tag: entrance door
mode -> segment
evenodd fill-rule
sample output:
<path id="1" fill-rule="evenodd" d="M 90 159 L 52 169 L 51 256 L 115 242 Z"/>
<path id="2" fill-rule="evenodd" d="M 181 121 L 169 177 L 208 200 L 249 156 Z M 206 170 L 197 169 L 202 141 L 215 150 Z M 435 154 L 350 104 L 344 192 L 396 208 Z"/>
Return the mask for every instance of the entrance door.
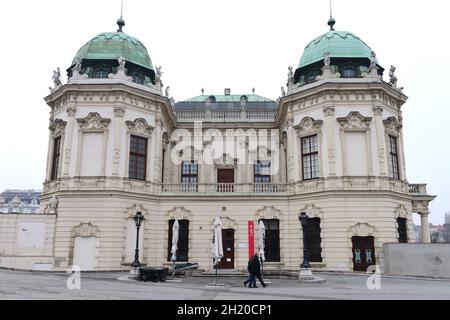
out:
<path id="1" fill-rule="evenodd" d="M 375 264 L 375 256 L 374 241 L 374 237 L 352 237 L 352 243 L 353 259 L 354 271 L 361 271 L 366 272 L 368 267 Z"/>
<path id="2" fill-rule="evenodd" d="M 234 169 L 218 169 L 217 174 L 217 182 L 220 184 L 225 184 L 223 185 L 218 185 L 218 192 L 234 192 Z"/>
<path id="3" fill-rule="evenodd" d="M 73 265 L 78 266 L 83 271 L 91 271 L 95 269 L 96 255 L 96 242 L 97 242 L 95 237 L 76 237 L 74 242 Z"/>
<path id="4" fill-rule="evenodd" d="M 222 232 L 223 253 L 223 257 L 219 263 L 219 269 L 234 269 L 234 229 L 223 229 Z"/>

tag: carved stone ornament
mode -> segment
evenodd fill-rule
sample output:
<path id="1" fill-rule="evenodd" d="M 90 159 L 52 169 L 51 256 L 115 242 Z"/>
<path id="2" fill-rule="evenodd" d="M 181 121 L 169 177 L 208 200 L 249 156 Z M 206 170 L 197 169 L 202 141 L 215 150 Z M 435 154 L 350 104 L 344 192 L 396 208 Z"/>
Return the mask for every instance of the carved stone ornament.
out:
<path id="1" fill-rule="evenodd" d="M 370 129 L 370 123 L 372 119 L 371 117 L 366 117 L 362 116 L 359 112 L 352 112 L 346 117 L 337 119 L 341 126 L 341 128 L 347 131 L 365 131 Z"/>
<path id="2" fill-rule="evenodd" d="M 383 111 L 383 107 L 381 106 L 377 106 L 373 107 L 373 112 L 375 116 L 382 116 Z"/>
<path id="3" fill-rule="evenodd" d="M 55 119 L 50 126 L 49 129 L 51 131 L 52 135 L 52 137 L 56 137 L 60 136 L 64 133 L 67 122 L 64 121 L 60 119 Z"/>
<path id="4" fill-rule="evenodd" d="M 81 223 L 77 226 L 74 229 L 74 234 L 75 236 L 86 237 L 97 237 L 99 236 L 99 232 L 98 228 L 93 225 L 89 222 L 90 223 Z"/>
<path id="5" fill-rule="evenodd" d="M 323 108 L 323 113 L 324 111 L 325 116 L 334 116 L 335 112 L 335 108 L 331 106 L 328 106 Z"/>
<path id="6" fill-rule="evenodd" d="M 283 215 L 281 211 L 273 206 L 264 206 L 264 207 L 256 211 L 256 216 L 257 220 L 262 219 L 280 219 Z"/>
<path id="7" fill-rule="evenodd" d="M 394 210 L 394 213 L 396 217 L 405 218 L 407 218 L 408 212 L 404 205 L 400 205 L 399 207 Z"/>
<path id="8" fill-rule="evenodd" d="M 309 117 L 305 117 L 300 123 L 300 124 L 294 127 L 297 131 L 300 136 L 303 136 L 317 134 L 321 129 L 323 122 L 323 120 L 314 120 L 313 118 Z"/>
<path id="9" fill-rule="evenodd" d="M 399 134 L 402 127 L 402 126 L 395 117 L 390 117 L 383 121 L 383 123 L 387 132 L 390 134 L 398 135 Z"/>
<path id="10" fill-rule="evenodd" d="M 107 130 L 108 126 L 111 121 L 110 119 L 103 118 L 96 112 L 92 112 L 86 117 L 82 119 L 77 119 L 77 121 L 79 125 L 81 130 L 86 131 L 103 131 Z"/>
<path id="11" fill-rule="evenodd" d="M 68 107 L 66 111 L 68 115 L 68 117 L 75 117 L 76 113 L 76 107 Z"/>
<path id="12" fill-rule="evenodd" d="M 188 220 L 192 220 L 193 215 L 191 211 L 187 210 L 186 208 L 182 206 L 183 207 L 175 207 L 166 213 L 167 218 L 169 219 Z"/>
<path id="13" fill-rule="evenodd" d="M 362 237 L 369 236 L 374 236 L 376 231 L 375 227 L 374 227 L 367 223 L 357 223 L 356 225 L 352 226 L 348 229 L 348 233 L 352 236 L 364 236 Z"/>
<path id="14" fill-rule="evenodd" d="M 134 135 L 148 137 L 150 137 L 154 128 L 148 124 L 146 120 L 142 118 L 139 118 L 133 121 L 126 121 L 126 124 L 130 133 Z"/>
<path id="15" fill-rule="evenodd" d="M 124 117 L 125 111 L 125 109 L 124 108 L 116 107 L 115 106 L 114 111 L 115 117 Z"/>

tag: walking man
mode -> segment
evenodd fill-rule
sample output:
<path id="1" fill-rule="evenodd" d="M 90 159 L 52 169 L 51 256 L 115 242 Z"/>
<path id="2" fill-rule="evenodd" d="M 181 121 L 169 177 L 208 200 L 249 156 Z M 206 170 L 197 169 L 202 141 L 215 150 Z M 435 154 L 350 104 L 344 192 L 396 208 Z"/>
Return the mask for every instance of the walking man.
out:
<path id="1" fill-rule="evenodd" d="M 249 264 L 249 267 L 251 276 L 249 280 L 250 284 L 249 287 L 256 288 L 257 288 L 256 283 L 256 277 L 264 288 L 268 285 L 264 283 L 264 282 L 261 275 L 261 268 L 258 254 L 255 254 L 253 258 Z M 243 285 L 246 285 L 245 281 Z"/>

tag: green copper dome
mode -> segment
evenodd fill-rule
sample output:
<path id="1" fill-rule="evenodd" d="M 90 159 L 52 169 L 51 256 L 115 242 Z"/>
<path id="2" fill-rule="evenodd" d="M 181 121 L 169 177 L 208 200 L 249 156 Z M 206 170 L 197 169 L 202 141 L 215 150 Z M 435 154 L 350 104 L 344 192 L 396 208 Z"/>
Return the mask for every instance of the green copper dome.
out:
<path id="1" fill-rule="evenodd" d="M 302 68 L 308 65 L 310 65 L 324 59 L 324 53 L 327 52 L 330 54 L 330 58 L 364 58 L 371 59 L 371 48 L 357 36 L 350 32 L 342 31 L 336 31 L 332 30 L 318 37 L 310 42 L 306 47 L 300 61 L 298 68 Z"/>
<path id="2" fill-rule="evenodd" d="M 106 32 L 97 35 L 84 45 L 78 52 L 73 60 L 72 65 L 75 65 L 77 59 L 96 60 L 116 60 L 121 55 L 125 60 L 125 61 L 133 63 L 137 65 L 154 71 L 153 65 L 146 48 L 142 42 L 133 37 L 122 32 Z"/>

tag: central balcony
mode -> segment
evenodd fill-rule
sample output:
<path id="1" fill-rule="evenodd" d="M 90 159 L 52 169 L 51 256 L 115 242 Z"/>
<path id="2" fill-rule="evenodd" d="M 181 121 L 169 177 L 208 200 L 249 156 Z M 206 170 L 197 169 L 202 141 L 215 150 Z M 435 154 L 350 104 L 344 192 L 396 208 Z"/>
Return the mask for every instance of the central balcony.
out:
<path id="1" fill-rule="evenodd" d="M 238 183 L 204 183 L 202 184 L 161 184 L 160 187 L 161 188 L 160 192 L 165 193 L 203 193 L 212 194 L 216 193 L 225 194 L 248 193 L 265 193 L 269 194 L 280 193 L 288 193 L 288 184 L 278 184 Z"/>

